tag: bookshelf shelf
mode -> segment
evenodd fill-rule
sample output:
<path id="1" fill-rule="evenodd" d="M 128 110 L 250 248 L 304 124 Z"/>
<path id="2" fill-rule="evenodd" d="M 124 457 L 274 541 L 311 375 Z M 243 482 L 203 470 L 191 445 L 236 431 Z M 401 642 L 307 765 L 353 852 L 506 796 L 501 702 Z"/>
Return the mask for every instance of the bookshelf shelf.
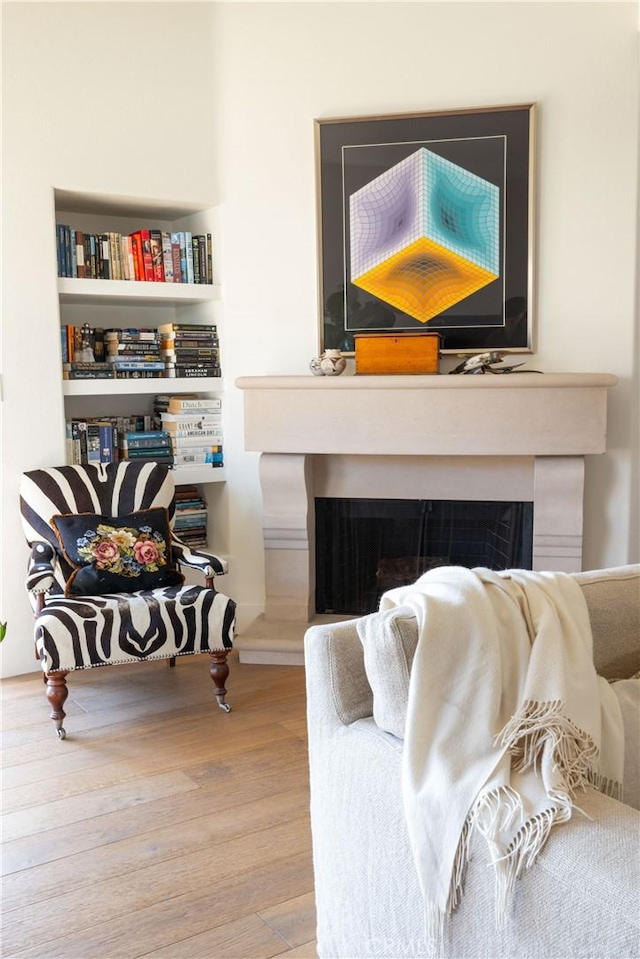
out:
<path id="1" fill-rule="evenodd" d="M 151 305 L 156 306 L 161 305 L 174 306 L 213 301 L 220 298 L 220 287 L 216 285 L 159 283 L 121 280 L 114 280 L 63 278 L 58 277 L 58 297 L 61 304 L 101 304 L 117 306 L 129 305 L 138 306 Z"/>
<path id="2" fill-rule="evenodd" d="M 226 481 L 225 471 L 224 467 L 198 466 L 195 466 L 172 471 L 176 485 L 221 483 Z"/>
<path id="3" fill-rule="evenodd" d="M 212 393 L 223 393 L 223 386 L 221 378 L 160 378 L 117 380 L 90 380 L 63 380 L 63 395 L 68 396 L 106 396 L 171 394 L 199 392 Z"/>

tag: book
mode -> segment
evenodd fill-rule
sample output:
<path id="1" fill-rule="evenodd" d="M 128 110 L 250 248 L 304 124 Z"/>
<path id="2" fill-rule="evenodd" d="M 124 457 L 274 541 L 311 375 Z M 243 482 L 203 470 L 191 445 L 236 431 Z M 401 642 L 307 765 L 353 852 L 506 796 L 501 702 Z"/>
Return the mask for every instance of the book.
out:
<path id="1" fill-rule="evenodd" d="M 205 419 L 190 418 L 180 419 L 173 421 L 167 421 L 164 415 L 161 417 L 162 427 L 169 435 L 177 435 L 183 431 L 190 431 L 194 433 L 205 431 L 209 429 L 221 429 L 222 425 L 221 414 L 214 414 Z"/>
<path id="2" fill-rule="evenodd" d="M 169 283 L 173 282 L 173 263 L 171 241 L 171 234 L 166 231 L 162 231 L 161 235 L 162 243 L 162 256 L 165 282 Z"/>
<path id="3" fill-rule="evenodd" d="M 191 232 L 187 231 L 184 233 L 185 239 L 186 267 L 186 283 L 193 283 L 194 281 L 193 248 L 192 243 L 192 236 Z"/>
<path id="4" fill-rule="evenodd" d="M 223 458 L 222 453 L 206 452 L 207 453 L 199 452 L 185 452 L 179 453 L 174 450 L 174 461 L 176 465 L 184 464 L 201 465 L 219 463 L 223 463 Z"/>
<path id="5" fill-rule="evenodd" d="M 174 460 L 173 454 L 169 451 L 163 448 L 156 449 L 134 449 L 126 451 L 124 455 L 124 460 L 146 460 L 169 465 L 173 464 Z"/>
<path id="6" fill-rule="evenodd" d="M 111 279 L 110 251 L 109 244 L 109 236 L 107 232 L 98 236 L 98 276 L 102 279 Z"/>
<path id="7" fill-rule="evenodd" d="M 126 358 L 122 358 L 119 356 L 111 356 L 107 364 L 117 371 L 131 371 L 135 370 L 144 371 L 165 371 L 165 361 L 155 359 L 149 360 Z"/>
<path id="8" fill-rule="evenodd" d="M 208 366 L 210 367 L 184 367 L 176 365 L 174 369 L 167 371 L 167 375 L 170 375 L 181 378 L 190 378 L 221 377 L 221 367 Z"/>
<path id="9" fill-rule="evenodd" d="M 198 435 L 190 436 L 182 436 L 178 438 L 171 437 L 171 446 L 174 451 L 180 451 L 199 447 L 200 451 L 213 452 L 218 452 L 219 448 L 222 444 L 222 436 L 199 433 Z"/>
<path id="10" fill-rule="evenodd" d="M 170 451 L 171 442 L 167 439 L 160 438 L 156 440 L 148 439 L 134 439 L 136 438 L 125 439 L 119 436 L 118 441 L 118 449 L 130 452 L 135 450 L 156 451 L 162 449 L 166 451 Z"/>
<path id="11" fill-rule="evenodd" d="M 153 270 L 153 279 L 157 282 L 165 282 L 165 276 L 163 254 L 163 247 L 162 232 L 159 230 L 153 229 L 149 231 L 150 235 L 150 247 Z"/>
<path id="12" fill-rule="evenodd" d="M 120 431 L 124 440 L 155 440 L 167 438 L 167 434 L 162 430 L 143 429 L 127 430 L 122 430 Z M 139 419 L 147 420 L 147 417 L 140 417 Z"/>
<path id="13" fill-rule="evenodd" d="M 222 402 L 220 398 L 201 398 L 194 396 L 171 396 L 169 400 L 167 412 L 172 413 L 179 413 L 185 411 L 202 411 L 206 410 L 213 411 L 219 411 L 222 406 Z"/>
<path id="14" fill-rule="evenodd" d="M 197 333 L 208 332 L 217 332 L 217 324 L 200 324 L 178 323 L 164 323 L 157 326 L 158 332 L 165 334 L 170 334 L 189 331 Z"/>
<path id="15" fill-rule="evenodd" d="M 200 263 L 200 256 L 199 245 L 200 239 L 198 235 L 193 235 L 192 240 L 193 280 L 193 282 L 197 284 L 201 284 Z"/>
<path id="16" fill-rule="evenodd" d="M 115 373 L 113 371 L 105 370 L 92 371 L 90 370 L 76 370 L 66 371 L 63 371 L 63 380 L 78 380 L 101 379 L 113 379 L 117 378 Z"/>
<path id="17" fill-rule="evenodd" d="M 170 235 L 171 252 L 172 264 L 173 282 L 178 283 L 183 281 L 181 269 L 180 243 L 179 234 L 173 231 Z"/>
<path id="18" fill-rule="evenodd" d="M 211 233 L 206 233 L 206 246 L 207 268 L 207 283 L 211 285 L 213 282 L 213 274 L 212 251 L 212 237 Z"/>
<path id="19" fill-rule="evenodd" d="M 72 361 L 70 362 L 66 362 L 62 365 L 64 370 L 86 370 L 91 371 L 110 370 L 112 365 L 108 362 L 95 362 Z"/>

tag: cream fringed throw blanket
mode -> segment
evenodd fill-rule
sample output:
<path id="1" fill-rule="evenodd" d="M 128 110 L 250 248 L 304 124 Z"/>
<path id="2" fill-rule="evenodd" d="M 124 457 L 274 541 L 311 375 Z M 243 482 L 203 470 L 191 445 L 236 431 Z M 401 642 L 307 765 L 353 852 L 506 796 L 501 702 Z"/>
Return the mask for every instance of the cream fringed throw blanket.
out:
<path id="1" fill-rule="evenodd" d="M 455 908 L 460 898 L 471 830 L 477 830 L 485 837 L 496 876 L 498 922 L 505 918 L 509 893 L 516 878 L 534 862 L 554 825 L 571 819 L 576 790 L 590 784 L 614 794 L 622 779 L 623 753 L 622 723 L 616 697 L 606 681 L 596 676 L 592 656 L 592 636 L 586 604 L 579 586 L 568 574 L 513 571 L 502 573 L 446 566 L 428 572 L 413 585 L 390 590 L 382 596 L 380 610 L 407 606 L 418 619 L 419 639 L 411 672 L 403 760 L 403 796 L 409 835 L 425 903 L 427 935 L 433 946 L 441 940 L 443 916 Z"/>

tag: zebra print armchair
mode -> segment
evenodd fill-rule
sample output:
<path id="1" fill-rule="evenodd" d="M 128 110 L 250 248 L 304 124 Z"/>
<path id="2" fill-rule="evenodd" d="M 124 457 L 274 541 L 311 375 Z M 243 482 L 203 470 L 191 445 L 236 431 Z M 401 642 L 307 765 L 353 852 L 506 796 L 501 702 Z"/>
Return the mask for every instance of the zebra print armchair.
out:
<path id="1" fill-rule="evenodd" d="M 26 586 L 34 610 L 36 655 L 42 666 L 51 715 L 59 738 L 65 739 L 63 706 L 68 694 L 66 676 L 74 670 L 166 658 L 173 667 L 177 656 L 199 653 L 211 654 L 210 672 L 218 705 L 227 712 L 225 681 L 229 674 L 227 655 L 232 646 L 236 604 L 213 587 L 213 578 L 226 572 L 226 563 L 215 555 L 187 547 L 173 534 L 174 478 L 167 466 L 153 463 L 124 462 L 102 466 L 69 466 L 34 470 L 23 474 L 20 490 L 22 526 L 31 551 Z M 206 586 L 185 585 L 180 570 L 183 566 L 202 571 Z"/>

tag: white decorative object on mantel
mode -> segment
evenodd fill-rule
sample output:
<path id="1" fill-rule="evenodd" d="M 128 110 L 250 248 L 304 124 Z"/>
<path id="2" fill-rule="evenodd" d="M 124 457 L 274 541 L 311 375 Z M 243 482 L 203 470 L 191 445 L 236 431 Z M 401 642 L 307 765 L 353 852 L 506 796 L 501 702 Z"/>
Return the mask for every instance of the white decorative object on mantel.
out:
<path id="1" fill-rule="evenodd" d="M 263 528 L 267 577 L 265 611 L 255 630 L 245 629 L 239 643 L 241 662 L 302 662 L 303 627 L 315 617 L 315 497 L 533 501 L 533 568 L 574 572 L 582 569 L 584 456 L 605 453 L 607 390 L 618 382 L 614 375 L 593 373 L 537 374 L 524 372 L 510 376 L 290 376 L 242 377 L 235 382 L 245 395 L 245 449 L 261 452 L 260 473 L 264 501 Z M 278 636 L 288 634 L 286 650 Z"/>

